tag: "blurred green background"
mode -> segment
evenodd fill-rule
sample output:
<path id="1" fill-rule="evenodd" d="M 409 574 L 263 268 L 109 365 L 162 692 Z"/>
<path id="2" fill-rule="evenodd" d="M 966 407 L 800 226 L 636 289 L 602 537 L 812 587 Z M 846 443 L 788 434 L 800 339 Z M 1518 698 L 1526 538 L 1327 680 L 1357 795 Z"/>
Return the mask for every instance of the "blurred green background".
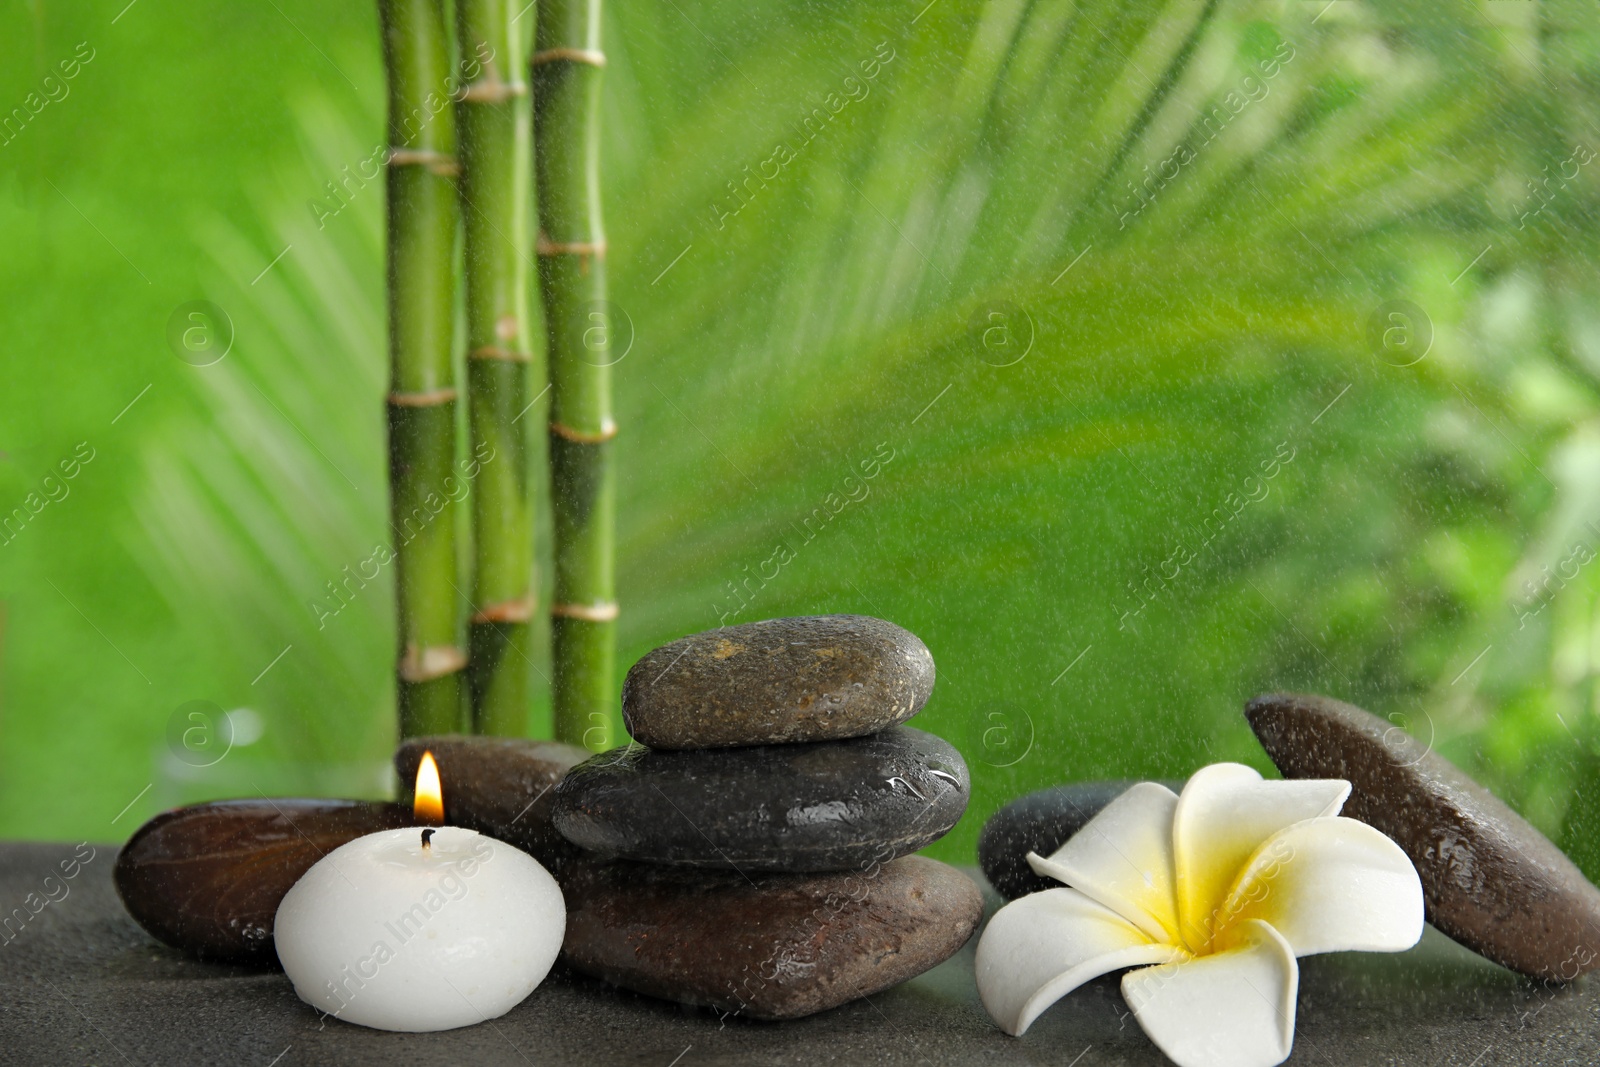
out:
<path id="1" fill-rule="evenodd" d="M 1591 256 L 1600 197 L 1600 26 L 1583 3 L 909 1 L 613 4 L 606 21 L 605 194 L 614 301 L 634 343 L 617 370 L 622 668 L 657 643 L 727 621 L 839 610 L 883 615 L 919 633 L 936 656 L 940 681 L 920 724 L 959 745 L 975 775 L 970 814 L 934 853 L 969 861 L 982 819 L 1012 796 L 1068 779 L 1183 775 L 1224 757 L 1269 767 L 1239 713 L 1246 697 L 1277 687 L 1328 692 L 1394 718 L 1486 782 L 1600 876 L 1600 725 L 1594 695 L 1600 643 L 1600 351 L 1600 288 Z M 161 806 L 227 794 L 384 792 L 393 737 L 392 590 L 381 578 L 320 627 L 312 602 L 385 537 L 381 186 L 360 176 L 382 141 L 377 19 L 370 7 L 283 0 L 213 9 L 154 0 L 51 6 L 35 0 L 0 15 L 0 241 L 7 324 L 0 443 L 0 803 L 7 837 L 121 839 Z M 234 331 L 225 359 L 194 367 L 167 338 L 176 311 L 196 299 L 222 307 Z M 745 604 L 730 595 L 808 515 L 822 531 Z M 226 744 L 187 716 L 197 700 L 227 711 Z M 845 481 L 876 455 L 877 477 Z"/>

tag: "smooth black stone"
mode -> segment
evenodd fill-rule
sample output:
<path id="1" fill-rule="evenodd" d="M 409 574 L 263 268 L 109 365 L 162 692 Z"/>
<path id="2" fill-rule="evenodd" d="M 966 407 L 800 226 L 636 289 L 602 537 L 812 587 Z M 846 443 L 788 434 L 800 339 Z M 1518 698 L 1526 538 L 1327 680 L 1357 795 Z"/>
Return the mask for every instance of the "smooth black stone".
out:
<path id="1" fill-rule="evenodd" d="M 999 809 L 985 824 L 978 842 L 979 864 L 993 888 L 1008 900 L 1042 890 L 1059 887 L 1061 883 L 1035 874 L 1025 859 L 1030 850 L 1046 857 L 1058 849 L 1110 802 L 1135 783 L 1135 778 L 1063 785 L 1028 794 Z M 1163 782 L 1175 792 L 1181 790 L 1182 782 Z"/>
<path id="2" fill-rule="evenodd" d="M 657 749 L 689 749 L 832 740 L 864 736 L 901 724 L 919 712 L 930 696 L 936 676 L 932 656 L 920 638 L 895 624 L 869 616 L 831 615 L 771 619 L 690 635 L 653 650 L 633 665 L 623 687 L 622 705 L 625 727 L 635 740 Z"/>
<path id="3" fill-rule="evenodd" d="M 857 869 L 916 851 L 942 836 L 959 820 L 969 799 L 970 781 L 966 764 L 954 746 L 924 731 L 901 727 L 851 740 L 696 751 L 657 751 L 634 745 L 603 753 L 572 769 L 556 788 L 555 826 L 571 843 L 611 857 L 711 868 L 746 870 L 815 871 Z"/>

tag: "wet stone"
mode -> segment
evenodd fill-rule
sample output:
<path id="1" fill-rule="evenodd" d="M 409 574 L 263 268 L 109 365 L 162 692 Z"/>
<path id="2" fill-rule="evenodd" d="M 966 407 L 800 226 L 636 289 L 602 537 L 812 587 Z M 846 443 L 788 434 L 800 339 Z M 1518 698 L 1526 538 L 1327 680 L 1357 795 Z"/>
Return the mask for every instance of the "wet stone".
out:
<path id="1" fill-rule="evenodd" d="M 281 799 L 218 801 L 167 811 L 145 823 L 121 850 L 114 868 L 114 884 L 128 912 L 152 937 L 203 959 L 277 967 L 272 931 L 278 904 L 296 881 L 326 853 L 365 834 L 412 825 L 410 808 L 393 804 L 329 800 Z"/>
<path id="2" fill-rule="evenodd" d="M 1271 694 L 1249 701 L 1244 714 L 1285 778 L 1346 778 L 1354 789 L 1342 813 L 1370 824 L 1396 841 L 1416 865 L 1423 886 L 1428 920 L 1442 932 L 1492 960 L 1533 977 L 1565 982 L 1600 965 L 1600 892 L 1557 847 L 1501 801 L 1404 730 L 1356 707 L 1320 695 Z"/>
<path id="3" fill-rule="evenodd" d="M 976 929 L 982 913 L 982 896 L 974 881 L 956 869 L 924 857 L 907 857 L 855 871 L 820 874 L 741 874 L 619 862 L 586 861 L 569 866 L 560 878 L 569 910 L 562 959 L 576 970 L 636 992 L 754 1019 L 793 1019 L 888 989 L 935 966 L 957 952 Z"/>
<path id="4" fill-rule="evenodd" d="M 628 672 L 622 695 L 623 718 L 629 734 L 640 743 L 659 749 L 687 749 L 817 741 L 864 736 L 903 723 L 922 709 L 934 687 L 935 673 L 932 655 L 916 635 L 885 620 L 859 615 L 829 615 L 774 619 L 738 625 L 685 637 L 649 652 Z"/>
<path id="5" fill-rule="evenodd" d="M 1060 888 L 1061 882 L 1034 874 L 1025 857 L 1031 851 L 1046 857 L 1058 849 L 1111 801 L 1136 782 L 1132 779 L 1067 784 L 1028 794 L 999 809 L 985 824 L 977 844 L 980 866 L 993 888 L 1008 900 L 1046 889 Z M 1174 792 L 1181 790 L 1182 782 L 1164 782 Z"/>
<path id="6" fill-rule="evenodd" d="M 407 795 L 403 799 L 407 805 L 423 751 L 432 751 L 439 768 L 447 824 L 474 830 L 525 850 L 552 871 L 575 851 L 555 829 L 551 819 L 554 803 L 554 788 L 570 768 L 587 759 L 591 753 L 579 747 L 558 742 L 468 735 L 435 735 L 407 739 L 398 747 L 393 762 Z"/>
<path id="7" fill-rule="evenodd" d="M 872 736 L 850 740 L 698 751 L 657 751 L 634 745 L 603 753 L 574 768 L 556 789 L 555 826 L 571 843 L 609 857 L 745 871 L 811 871 L 856 869 L 918 850 L 945 834 L 963 815 L 970 793 L 968 770 L 957 749 L 936 736 L 907 727 L 897 727 Z"/>

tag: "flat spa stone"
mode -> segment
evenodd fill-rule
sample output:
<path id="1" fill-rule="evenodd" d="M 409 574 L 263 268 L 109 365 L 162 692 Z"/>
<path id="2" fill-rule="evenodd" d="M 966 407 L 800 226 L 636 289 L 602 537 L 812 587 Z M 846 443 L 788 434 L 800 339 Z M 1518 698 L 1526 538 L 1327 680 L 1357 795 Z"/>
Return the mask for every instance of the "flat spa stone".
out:
<path id="1" fill-rule="evenodd" d="M 1352 705 L 1316 695 L 1272 694 L 1249 701 L 1245 714 L 1267 752 L 1286 778 L 1347 778 L 1354 790 L 1342 813 L 1372 825 L 1396 841 L 1412 860 L 1421 878 L 1429 922 L 1457 941 L 1504 966 L 1534 977 L 1566 982 L 1600 965 L 1600 893 L 1555 845 L 1488 791 L 1398 727 Z"/>
<path id="2" fill-rule="evenodd" d="M 581 972 L 640 993 L 755 1019 L 776 1020 L 802 1017 L 887 989 L 936 966 L 959 950 L 977 928 L 983 909 L 981 892 L 970 878 L 950 866 L 922 857 L 906 857 L 855 871 L 820 874 L 741 874 L 618 862 L 585 861 L 568 866 L 561 879 L 569 910 L 562 959 Z"/>
<path id="3" fill-rule="evenodd" d="M 209 802 L 158 814 L 136 831 L 118 855 L 113 874 L 116 889 L 130 915 L 153 937 L 199 958 L 263 966 L 278 966 L 272 937 L 274 917 L 282 898 L 299 878 L 326 853 L 365 834 L 412 825 L 410 808 L 394 804 L 332 800 L 266 799 Z"/>
<path id="4" fill-rule="evenodd" d="M 979 861 L 983 872 L 995 890 L 1008 900 L 1039 891 L 1059 887 L 1061 882 L 1035 874 L 1025 859 L 1030 850 L 1046 857 L 1056 851 L 1104 807 L 1137 781 L 1130 779 L 1067 784 L 1027 794 L 999 809 L 984 825 L 978 844 Z M 1182 782 L 1163 782 L 1175 792 L 1182 790 Z"/>
<path id="5" fill-rule="evenodd" d="M 960 819 L 970 796 L 968 769 L 955 748 L 936 736 L 907 727 L 897 727 L 872 736 L 850 740 L 699 751 L 657 751 L 634 745 L 603 753 L 574 768 L 556 789 L 555 826 L 571 843 L 608 857 L 744 871 L 802 871 L 849 870 L 916 851 L 942 836 Z"/>
<path id="6" fill-rule="evenodd" d="M 922 709 L 932 690 L 936 674 L 931 653 L 917 636 L 888 621 L 860 615 L 826 615 L 764 620 L 691 635 L 655 649 L 637 661 L 627 674 L 622 693 L 623 720 L 630 735 L 638 742 L 657 749 L 689 749 L 817 741 L 865 736 L 907 721 Z"/>
<path id="7" fill-rule="evenodd" d="M 553 827 L 554 787 L 570 769 L 592 755 L 584 749 L 560 742 L 464 735 L 434 735 L 407 739 L 398 747 L 393 760 L 408 803 L 423 751 L 432 751 L 439 768 L 447 824 L 472 829 L 527 851 L 552 871 L 575 851 Z"/>

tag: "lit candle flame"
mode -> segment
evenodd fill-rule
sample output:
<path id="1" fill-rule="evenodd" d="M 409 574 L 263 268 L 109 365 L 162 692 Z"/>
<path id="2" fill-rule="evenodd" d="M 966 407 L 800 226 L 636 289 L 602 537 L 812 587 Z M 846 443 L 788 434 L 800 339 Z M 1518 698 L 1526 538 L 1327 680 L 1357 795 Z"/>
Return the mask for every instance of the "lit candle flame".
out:
<path id="1" fill-rule="evenodd" d="M 414 816 L 417 822 L 422 824 L 443 825 L 444 813 L 441 782 L 437 765 L 431 751 L 425 751 L 420 762 L 416 779 L 414 799 Z"/>

